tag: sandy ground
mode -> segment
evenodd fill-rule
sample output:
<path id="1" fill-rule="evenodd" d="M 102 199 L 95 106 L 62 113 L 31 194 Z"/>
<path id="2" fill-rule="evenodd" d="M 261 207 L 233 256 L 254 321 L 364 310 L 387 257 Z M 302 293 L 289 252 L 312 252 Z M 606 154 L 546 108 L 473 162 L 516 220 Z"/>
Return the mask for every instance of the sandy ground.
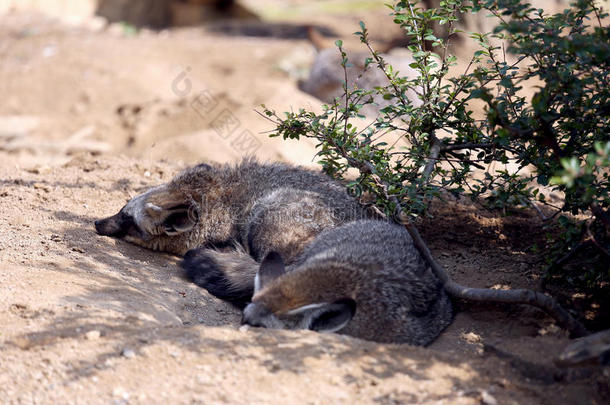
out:
<path id="1" fill-rule="evenodd" d="M 62 166 L 30 171 L 13 168 L 1 168 L 0 202 L 2 206 L 0 252 L 2 267 L 0 274 L 0 397 L 11 403 L 140 403 L 172 401 L 176 403 L 275 403 L 280 397 L 291 403 L 495 403 L 575 403 L 603 403 L 604 376 L 591 370 L 564 371 L 554 367 L 551 359 L 569 340 L 540 312 L 531 309 L 468 305 L 460 309 L 452 326 L 429 349 L 376 344 L 336 335 L 239 329 L 240 313 L 183 279 L 175 258 L 95 234 L 92 221 L 117 210 L 130 196 L 170 178 L 179 169 L 176 165 L 157 161 L 79 156 Z M 506 229 L 517 225 L 478 216 L 468 207 L 454 207 L 423 227 L 426 237 L 443 234 L 433 246 L 436 254 L 458 280 L 478 287 L 499 284 L 517 287 L 534 285 L 529 256 Z M 450 214 L 462 223 L 461 228 L 447 226 L 443 216 Z M 490 256 L 489 233 L 501 240 Z M 460 233 L 471 233 L 470 241 L 464 242 Z"/>
<path id="2" fill-rule="evenodd" d="M 240 313 L 183 279 L 176 257 L 152 252 L 95 233 L 92 221 L 116 212 L 130 197 L 167 180 L 187 165 L 201 160 L 236 161 L 248 153 L 264 159 L 312 165 L 313 145 L 288 143 L 266 137 L 270 125 L 253 110 L 263 103 L 281 110 L 320 106 L 316 99 L 297 90 L 295 82 L 314 56 L 310 45 L 300 39 L 258 38 L 212 34 L 203 28 L 133 33 L 119 26 L 101 27 L 95 19 L 73 24 L 23 12 L 2 16 L 0 22 L 0 326 L 0 403 L 295 403 L 320 404 L 337 403 L 558 404 L 602 404 L 610 399 L 607 371 L 588 369 L 563 370 L 553 366 L 552 358 L 570 341 L 548 318 L 532 308 L 456 303 L 456 321 L 429 348 L 376 344 L 338 335 L 239 329 Z M 545 238 L 531 212 L 501 219 L 467 205 L 452 203 L 434 210 L 435 216 L 421 225 L 434 253 L 457 281 L 476 287 L 538 287 L 540 260 L 529 248 Z M 361 9 L 347 15 L 324 13 L 319 18 L 338 32 L 349 33 L 362 12 L 375 18 L 386 13 Z M 267 9 L 271 15 L 293 15 L 283 9 Z"/>

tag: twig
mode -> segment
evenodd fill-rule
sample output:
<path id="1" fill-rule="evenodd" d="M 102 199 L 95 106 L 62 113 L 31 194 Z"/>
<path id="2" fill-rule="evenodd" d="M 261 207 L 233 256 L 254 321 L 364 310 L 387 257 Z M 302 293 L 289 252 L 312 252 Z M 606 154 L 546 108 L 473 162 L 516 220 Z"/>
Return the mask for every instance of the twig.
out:
<path id="1" fill-rule="evenodd" d="M 534 209 L 536 211 L 543 222 L 546 222 L 554 217 L 555 216 L 548 217 L 544 214 L 540 208 L 532 201 L 526 198 L 522 197 L 520 198 L 521 202 L 525 205 L 528 205 Z"/>
<path id="2" fill-rule="evenodd" d="M 447 145 L 443 145 L 440 150 L 442 152 L 465 149 L 492 149 L 498 146 L 492 143 L 465 143 L 463 144 Z"/>
<path id="3" fill-rule="evenodd" d="M 591 232 L 589 224 L 587 222 L 586 228 L 586 232 L 589 239 L 602 253 L 608 257 L 610 257 L 610 254 L 606 248 L 600 244 L 593 233 Z"/>
<path id="4" fill-rule="evenodd" d="M 345 109 L 344 116 L 345 114 L 343 131 L 344 141 L 347 137 L 347 130 L 349 118 L 348 110 L 349 104 L 350 92 L 348 89 L 347 61 L 347 57 L 341 46 L 338 47 L 342 57 L 342 62 L 341 64 L 343 68 L 344 74 L 345 105 Z"/>
<path id="5" fill-rule="evenodd" d="M 600 28 L 603 27 L 599 13 L 599 11 L 597 7 L 595 6 L 594 1 L 591 1 L 591 6 L 597 19 L 598 23 Z"/>
<path id="6" fill-rule="evenodd" d="M 607 212 L 595 202 L 592 202 L 589 207 L 594 216 L 602 222 L 607 230 L 610 229 L 610 214 Z"/>
<path id="7" fill-rule="evenodd" d="M 433 135 L 431 135 L 431 146 L 429 155 L 427 159 L 427 162 L 425 166 L 422 174 L 421 185 L 427 184 L 430 176 L 438 160 L 438 157 L 441 150 L 441 142 Z"/>

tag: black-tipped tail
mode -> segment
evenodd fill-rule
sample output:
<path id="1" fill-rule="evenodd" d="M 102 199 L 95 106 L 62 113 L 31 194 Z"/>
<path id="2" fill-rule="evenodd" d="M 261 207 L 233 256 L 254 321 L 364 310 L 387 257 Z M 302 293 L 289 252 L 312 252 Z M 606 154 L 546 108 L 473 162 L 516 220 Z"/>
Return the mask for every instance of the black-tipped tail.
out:
<path id="1" fill-rule="evenodd" d="M 239 252 L 229 253 L 220 252 L 212 249 L 202 248 L 197 248 L 187 252 L 181 264 L 187 278 L 194 283 L 199 286 L 206 289 L 209 293 L 242 309 L 250 302 L 253 292 L 253 275 L 250 281 L 235 282 L 236 277 L 233 273 L 236 269 L 235 262 L 247 263 L 248 267 L 253 267 L 256 272 L 257 263 L 249 256 L 244 260 L 244 254 Z"/>

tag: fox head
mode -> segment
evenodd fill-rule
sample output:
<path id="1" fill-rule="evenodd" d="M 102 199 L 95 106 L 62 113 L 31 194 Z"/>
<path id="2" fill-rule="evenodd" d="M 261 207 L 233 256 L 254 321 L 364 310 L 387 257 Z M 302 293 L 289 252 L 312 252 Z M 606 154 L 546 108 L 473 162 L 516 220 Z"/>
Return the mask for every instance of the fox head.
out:
<path id="1" fill-rule="evenodd" d="M 95 221 L 95 227 L 99 235 L 116 237 L 153 250 L 159 250 L 182 255 L 191 247 L 190 241 L 195 239 L 193 234 L 196 230 L 196 226 L 199 220 L 199 207 L 186 196 L 170 189 L 167 184 L 150 189 L 144 193 L 132 199 L 116 214 L 107 218 Z"/>
<path id="2" fill-rule="evenodd" d="M 338 332 L 348 324 L 356 312 L 356 302 L 350 298 L 341 298 L 328 302 L 304 298 L 308 295 L 305 291 L 300 297 L 290 296 L 291 287 L 282 286 L 283 278 L 287 274 L 282 257 L 274 252 L 270 252 L 263 261 L 255 278 L 255 292 L 251 303 L 245 307 L 241 324 L 276 329 L 307 329 L 322 332 Z"/>

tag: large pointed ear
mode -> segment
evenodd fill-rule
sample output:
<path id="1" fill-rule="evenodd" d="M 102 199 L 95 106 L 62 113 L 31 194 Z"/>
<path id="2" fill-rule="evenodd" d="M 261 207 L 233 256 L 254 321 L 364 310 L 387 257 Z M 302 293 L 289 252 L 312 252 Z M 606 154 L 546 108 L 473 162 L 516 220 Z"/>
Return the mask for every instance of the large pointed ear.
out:
<path id="1" fill-rule="evenodd" d="M 165 234 L 170 236 L 189 231 L 195 226 L 198 221 L 199 217 L 197 210 L 185 203 L 171 204 L 167 204 L 170 206 L 164 207 L 149 202 L 145 204 L 145 208 L 148 214 L 153 218 L 158 218 L 158 223 L 157 224 L 163 228 Z"/>
<path id="2" fill-rule="evenodd" d="M 266 255 L 261 264 L 258 272 L 255 278 L 255 292 L 257 292 L 270 282 L 279 277 L 285 273 L 285 264 L 280 254 L 272 251 Z"/>
<path id="3" fill-rule="evenodd" d="M 170 214 L 167 216 L 163 222 L 164 231 L 169 236 L 185 232 L 192 230 L 198 221 L 198 214 L 196 210 L 191 209 L 187 208 L 187 209 L 172 210 Z"/>
<path id="4" fill-rule="evenodd" d="M 345 298 L 326 305 L 313 312 L 309 321 L 309 329 L 314 331 L 330 333 L 339 331 L 349 323 L 355 314 L 356 310 L 356 303 L 353 299 Z"/>

